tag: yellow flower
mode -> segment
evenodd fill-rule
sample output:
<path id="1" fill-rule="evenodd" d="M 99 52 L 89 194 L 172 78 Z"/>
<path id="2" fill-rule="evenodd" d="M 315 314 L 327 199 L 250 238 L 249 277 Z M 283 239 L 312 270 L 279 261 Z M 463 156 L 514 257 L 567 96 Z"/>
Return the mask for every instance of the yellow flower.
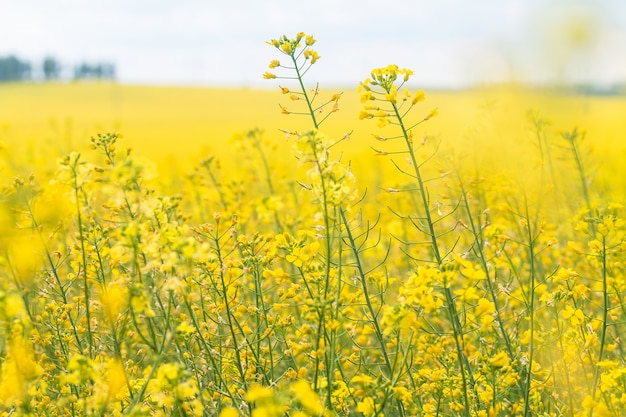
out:
<path id="1" fill-rule="evenodd" d="M 157 373 L 157 378 L 163 380 L 163 381 L 174 382 L 178 379 L 180 369 L 178 364 L 171 363 L 165 363 L 160 366 Z"/>
<path id="2" fill-rule="evenodd" d="M 357 411 L 361 413 L 367 417 L 372 416 L 376 413 L 375 404 L 373 398 L 369 397 L 365 397 L 362 401 L 357 404 Z"/>
<path id="3" fill-rule="evenodd" d="M 24 303 L 22 297 L 15 293 L 6 294 L 0 291 L 0 319 L 11 321 L 16 318 L 22 316 L 26 314 Z"/>
<path id="4" fill-rule="evenodd" d="M 602 250 L 602 246 L 603 247 L 601 242 L 597 240 L 593 240 L 589 242 L 588 241 L 588 245 L 591 250 L 594 251 L 598 252 Z"/>
<path id="5" fill-rule="evenodd" d="M 575 309 L 573 308 L 569 305 L 567 305 L 565 309 L 562 313 L 563 318 L 567 320 L 568 318 L 573 326 L 577 326 L 583 323 L 585 316 L 584 318 L 584 313 L 579 309 Z"/>
<path id="6" fill-rule="evenodd" d="M 361 103 L 364 103 L 370 100 L 375 100 L 375 97 L 372 92 L 368 90 L 361 93 L 360 94 L 360 99 Z"/>
<path id="7" fill-rule="evenodd" d="M 436 108 L 432 110 L 431 111 L 424 119 L 424 120 L 428 120 L 433 117 L 437 115 L 438 115 L 438 109 Z"/>
<path id="8" fill-rule="evenodd" d="M 495 318 L 491 315 L 485 315 L 480 318 L 480 326 L 481 330 L 484 330 L 488 328 L 495 320 Z"/>
<path id="9" fill-rule="evenodd" d="M 404 68 L 400 70 L 399 73 L 404 74 L 404 76 L 403 81 L 405 82 L 409 80 L 410 76 L 414 74 L 414 71 Z"/>
<path id="10" fill-rule="evenodd" d="M 280 66 L 280 61 L 279 61 L 275 59 L 271 61 L 269 65 L 269 68 L 274 69 L 272 68 L 276 68 Z"/>
<path id="11" fill-rule="evenodd" d="M 510 362 L 509 359 L 508 355 L 504 352 L 500 352 L 490 359 L 490 365 L 493 367 L 500 368 L 508 366 Z"/>
<path id="12" fill-rule="evenodd" d="M 397 102 L 397 89 L 395 85 L 390 89 L 390 91 L 385 95 L 385 99 L 390 102 L 395 103 Z"/>
<path id="13" fill-rule="evenodd" d="M 375 117 L 383 118 L 391 116 L 386 112 L 382 110 L 377 110 L 374 114 Z"/>
<path id="14" fill-rule="evenodd" d="M 403 101 L 407 101 L 410 97 L 411 95 L 409 90 L 407 89 L 409 88 L 405 88 L 403 92 L 403 96 L 402 99 Z"/>
<path id="15" fill-rule="evenodd" d="M 363 110 L 359 112 L 359 119 L 361 120 L 366 119 L 370 119 L 374 117 L 374 115 L 373 114 Z"/>
<path id="16" fill-rule="evenodd" d="M 188 380 L 181 383 L 178 383 L 175 388 L 175 394 L 177 399 L 182 400 L 189 400 L 194 398 L 198 394 L 199 390 L 197 385 L 194 380 Z"/>
<path id="17" fill-rule="evenodd" d="M 35 276 L 37 256 L 37 240 L 28 235 L 23 235 L 25 236 L 13 237 L 8 246 L 8 256 L 10 257 L 11 265 L 14 270 L 17 274 L 20 280 L 24 283 L 29 283 Z"/>
<path id="18" fill-rule="evenodd" d="M 239 417 L 239 414 L 236 408 L 230 407 L 225 407 L 227 408 L 223 408 L 219 415 L 219 417 Z"/>
<path id="19" fill-rule="evenodd" d="M 372 90 L 371 89 L 369 86 L 369 85 L 372 81 L 368 78 L 361 82 L 357 88 L 357 91 L 360 92 L 363 90 L 368 91 Z"/>
<path id="20" fill-rule="evenodd" d="M 275 74 L 271 73 L 266 71 L 263 75 L 263 78 L 266 79 L 273 79 L 277 78 Z"/>
<path id="21" fill-rule="evenodd" d="M 0 368 L 0 405 L 4 400 L 8 403 L 14 400 L 19 402 L 27 394 L 29 386 L 32 386 L 35 380 L 43 374 L 44 370 L 35 360 L 30 343 L 19 336 L 8 342 L 8 350 L 9 354 Z"/>
<path id="22" fill-rule="evenodd" d="M 585 396 L 582 402 L 582 405 L 585 410 L 591 410 L 595 406 L 595 402 L 591 396 L 590 395 L 586 395 L 588 396 Z"/>
<path id="23" fill-rule="evenodd" d="M 491 302 L 485 298 L 481 298 L 478 300 L 478 304 L 475 310 L 475 315 L 479 317 L 485 314 L 493 314 L 495 311 L 495 305 Z"/>
<path id="24" fill-rule="evenodd" d="M 567 282 L 569 279 L 578 277 L 579 275 L 575 270 L 568 268 L 559 268 L 559 269 L 556 274 L 554 274 L 552 278 L 554 282 L 558 282 L 562 281 Z"/>
<path id="25" fill-rule="evenodd" d="M 293 50 L 293 48 L 291 42 L 284 42 L 280 47 L 280 48 L 285 54 L 290 55 L 292 54 Z"/>
<path id="26" fill-rule="evenodd" d="M 375 382 L 374 378 L 370 377 L 372 376 L 362 374 L 358 374 L 353 377 L 350 381 L 351 384 L 371 384 Z"/>
<path id="27" fill-rule="evenodd" d="M 312 415 L 317 416 L 323 414 L 324 408 L 318 395 L 315 391 L 312 390 L 309 384 L 306 380 L 301 379 L 294 383 L 291 388 L 302 407 Z"/>
<path id="28" fill-rule="evenodd" d="M 577 254 L 582 254 L 583 252 L 583 250 L 576 242 L 572 241 L 568 241 L 568 248 Z"/>
<path id="29" fill-rule="evenodd" d="M 256 402 L 261 400 L 268 399 L 272 397 L 272 390 L 259 384 L 252 384 L 246 393 L 244 397 L 246 401 L 251 402 Z"/>
<path id="30" fill-rule="evenodd" d="M 304 52 L 305 59 L 311 59 L 311 64 L 315 64 L 320 57 L 317 51 L 311 50 L 309 49 Z"/>
<path id="31" fill-rule="evenodd" d="M 128 288 L 121 283 L 117 283 L 106 286 L 102 286 L 102 291 L 101 302 L 103 306 L 106 317 L 112 323 L 116 321 L 118 317 L 128 305 L 129 296 L 128 292 Z"/>
<path id="32" fill-rule="evenodd" d="M 194 333 L 196 329 L 187 321 L 184 321 L 178 325 L 176 329 L 178 333 L 185 334 L 190 334 Z"/>
<path id="33" fill-rule="evenodd" d="M 107 366 L 108 373 L 106 378 L 108 387 L 108 397 L 109 401 L 113 400 L 126 384 L 126 375 L 125 370 L 123 365 L 120 361 L 116 360 L 111 360 Z"/>
<path id="34" fill-rule="evenodd" d="M 466 288 L 457 290 L 454 291 L 454 294 L 459 296 L 459 299 L 463 302 L 479 299 L 479 296 L 475 287 L 471 286 Z"/>

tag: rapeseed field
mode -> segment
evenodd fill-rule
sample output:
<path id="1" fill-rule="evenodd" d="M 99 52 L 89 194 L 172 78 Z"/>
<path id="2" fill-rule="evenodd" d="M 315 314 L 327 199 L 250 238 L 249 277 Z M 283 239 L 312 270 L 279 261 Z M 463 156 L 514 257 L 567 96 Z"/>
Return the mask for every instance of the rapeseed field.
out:
<path id="1" fill-rule="evenodd" d="M 626 365 L 621 333 L 626 330 L 626 249 L 624 217 L 626 102 L 623 96 L 598 96 L 504 86 L 458 91 L 422 91 L 411 70 L 390 64 L 356 76 L 355 85 L 334 91 L 316 85 L 311 68 L 322 64 L 314 37 L 301 33 L 268 41 L 276 56 L 264 75 L 268 90 L 155 87 L 100 84 L 0 85 L 0 416 L 297 416 L 620 416 L 626 414 Z"/>

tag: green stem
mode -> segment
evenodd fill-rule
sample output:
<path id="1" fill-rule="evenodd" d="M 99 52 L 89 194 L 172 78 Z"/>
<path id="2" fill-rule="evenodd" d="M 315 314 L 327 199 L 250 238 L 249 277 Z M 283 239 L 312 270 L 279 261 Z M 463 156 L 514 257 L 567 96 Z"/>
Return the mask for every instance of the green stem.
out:
<path id="1" fill-rule="evenodd" d="M 414 176 L 417 181 L 426 222 L 428 229 L 427 235 L 429 236 L 431 243 L 431 247 L 438 267 L 442 266 L 444 258 L 442 257 L 430 210 L 429 200 L 421 173 L 420 168 L 415 156 L 412 139 L 404 124 L 403 119 L 395 102 L 390 102 L 393 108 L 394 114 L 402 133 L 414 171 Z M 466 379 L 464 363 L 468 365 L 467 368 L 473 386 L 474 385 L 468 361 L 464 354 L 462 325 L 460 322 L 453 295 L 449 286 L 444 285 L 444 293 L 448 306 L 448 311 L 453 329 L 458 358 L 459 367 L 461 372 L 465 405 L 464 411 L 464 415 L 470 417 L 470 403 L 468 395 L 468 388 Z M 387 94 L 391 91 L 387 89 Z"/>
<path id="2" fill-rule="evenodd" d="M 346 216 L 343 209 L 339 209 L 340 213 L 346 232 L 349 244 L 354 256 L 361 286 L 368 311 L 370 317 L 370 321 L 374 327 L 376 334 L 384 360 L 388 379 L 390 381 L 394 380 L 392 365 L 387 349 L 384 336 L 379 323 L 376 311 L 374 309 L 368 289 L 366 278 L 366 274 L 362 266 L 361 257 Z M 398 399 L 397 403 L 400 416 L 405 416 L 402 400 Z M 386 395 L 390 392 L 387 390 Z"/>
<path id="3" fill-rule="evenodd" d="M 94 350 L 94 344 L 91 326 L 90 301 L 90 289 L 87 271 L 87 260 L 84 231 L 81 212 L 79 193 L 80 187 L 78 184 L 78 174 L 77 170 L 78 158 L 72 167 L 73 179 L 73 186 L 75 194 L 77 218 L 79 237 L 81 249 L 82 261 L 82 271 L 84 292 L 86 315 L 86 322 L 89 346 L 88 356 L 91 358 Z"/>
<path id="4" fill-rule="evenodd" d="M 248 389 L 242 361 L 240 353 L 240 349 L 234 327 L 232 313 L 229 301 L 228 292 L 228 285 L 227 287 L 223 266 L 225 261 L 222 256 L 221 245 L 220 246 L 219 236 L 216 231 L 214 239 L 216 253 L 220 267 L 220 277 L 221 289 L 226 310 L 227 321 L 231 336 L 236 360 L 236 365 L 241 378 L 244 390 Z"/>
<path id="5" fill-rule="evenodd" d="M 302 93 L 304 97 L 309 110 L 310 115 L 315 129 L 319 129 L 319 124 L 318 124 L 312 104 L 312 100 L 309 97 L 303 82 L 303 77 L 300 70 L 297 60 L 295 56 L 295 50 L 290 56 L 294 65 L 296 73 L 296 77 L 299 83 Z"/>
<path id="6" fill-rule="evenodd" d="M 526 204 L 526 229 L 529 241 L 528 250 L 529 254 L 530 284 L 528 301 L 529 303 L 529 319 L 530 337 L 528 351 L 529 349 L 528 367 L 524 387 L 524 417 L 531 417 L 530 402 L 530 396 L 532 377 L 532 369 L 534 354 L 534 338 L 535 318 L 534 314 L 535 292 L 535 261 L 534 240 L 532 233 L 528 210 L 528 204 Z"/>
<path id="7" fill-rule="evenodd" d="M 606 237 L 604 234 L 602 237 L 602 254 L 601 252 L 602 270 L 603 296 L 603 307 L 602 324 L 600 336 L 600 347 L 597 362 L 601 362 L 603 360 L 606 343 L 606 339 L 608 323 L 609 300 L 607 280 L 608 277 L 606 260 L 607 256 Z M 592 394 L 593 399 L 597 391 L 601 370 L 600 366 L 596 366 Z M 590 412 L 591 417 L 593 414 L 593 408 Z"/>
<path id="8" fill-rule="evenodd" d="M 326 248 L 325 271 L 325 278 L 321 309 L 319 313 L 318 328 L 316 339 L 316 353 L 318 352 L 321 341 L 326 330 L 325 322 L 326 300 L 330 287 L 330 273 L 331 267 L 332 245 L 330 227 L 330 219 L 326 185 L 319 157 L 315 151 L 315 146 L 313 146 L 314 158 L 320 177 L 322 193 L 322 203 L 325 231 Z M 296 72 L 296 76 L 309 111 L 310 116 L 315 129 L 319 129 L 319 124 L 316 118 L 311 99 L 308 94 L 304 85 L 303 79 L 303 75 L 300 70 L 294 51 L 290 55 Z M 314 387 L 317 391 L 319 383 L 319 369 L 320 355 L 316 355 L 315 364 Z M 332 374 L 328 372 L 327 376 L 328 380 L 326 385 L 330 388 L 332 385 Z M 326 400 L 330 401 L 330 394 Z M 328 353 L 325 350 L 325 357 Z M 326 360 L 327 364 L 330 361 Z"/>

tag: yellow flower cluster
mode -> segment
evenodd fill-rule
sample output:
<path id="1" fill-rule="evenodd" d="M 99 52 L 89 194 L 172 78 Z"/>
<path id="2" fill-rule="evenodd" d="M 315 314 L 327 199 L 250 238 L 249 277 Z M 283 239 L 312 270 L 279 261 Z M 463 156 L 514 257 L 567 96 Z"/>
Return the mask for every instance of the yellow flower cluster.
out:
<path id="1" fill-rule="evenodd" d="M 315 64 L 320 58 L 318 52 L 310 48 L 316 41 L 311 35 L 307 35 L 303 32 L 299 32 L 294 38 L 290 38 L 285 35 L 279 38 L 266 42 L 270 45 L 273 46 L 285 55 L 289 57 L 292 62 L 299 69 L 303 68 L 299 62 L 299 58 L 303 57 L 306 62 L 310 65 Z M 272 60 L 269 65 L 270 69 L 278 68 L 282 66 L 279 60 Z M 278 77 L 273 73 L 265 72 L 263 76 L 264 79 L 274 79 Z"/>
<path id="2" fill-rule="evenodd" d="M 379 127 L 383 127 L 389 124 L 403 124 L 403 119 L 412 108 L 412 107 L 425 100 L 425 94 L 421 89 L 412 93 L 404 86 L 413 74 L 412 70 L 401 68 L 394 64 L 372 70 L 371 77 L 359 83 L 358 89 L 361 101 L 365 105 L 359 114 L 359 120 L 377 118 Z M 432 109 L 421 121 L 425 121 L 437 115 L 437 109 Z M 399 97 L 399 90 L 402 92 Z"/>

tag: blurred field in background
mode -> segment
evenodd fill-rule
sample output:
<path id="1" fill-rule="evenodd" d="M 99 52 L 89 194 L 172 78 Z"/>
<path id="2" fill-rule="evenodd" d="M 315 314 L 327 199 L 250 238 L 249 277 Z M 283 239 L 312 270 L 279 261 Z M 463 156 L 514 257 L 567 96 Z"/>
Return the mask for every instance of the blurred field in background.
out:
<path id="1" fill-rule="evenodd" d="M 253 128 L 264 129 L 266 138 L 275 143 L 277 156 L 292 160 L 291 146 L 279 129 L 299 130 L 310 126 L 308 117 L 288 117 L 280 113 L 279 102 L 293 112 L 304 110 L 277 90 L 134 86 L 112 83 L 56 84 L 0 84 L 0 140 L 6 144 L 16 168 L 21 159 L 38 161 L 38 166 L 54 168 L 56 157 L 72 150 L 85 151 L 91 138 L 98 133 L 118 130 L 124 137 L 120 146 L 131 147 L 135 153 L 154 161 L 163 175 L 180 173 L 186 164 L 193 164 L 210 155 L 216 155 L 226 167 L 237 167 L 236 150 L 230 142 L 232 136 Z M 470 154 L 472 164 L 478 164 L 482 173 L 502 169 L 528 169 L 537 164 L 537 134 L 528 116 L 529 110 L 549 122 L 543 133 L 557 149 L 563 144 L 558 132 L 578 127 L 588 132 L 584 145 L 594 152 L 591 161 L 604 166 L 604 172 L 625 173 L 622 162 L 626 157 L 626 98 L 622 96 L 607 96 L 535 91 L 509 86 L 463 91 L 426 91 L 424 113 L 437 106 L 440 114 L 424 126 L 421 134 L 441 141 L 441 151 L 467 161 Z M 383 166 L 391 168 L 391 164 L 379 164 L 371 148 L 381 145 L 370 135 L 378 128 L 357 119 L 361 104 L 354 88 L 344 88 L 340 108 L 321 128 L 326 134 L 338 138 L 352 129 L 351 139 L 340 146 L 346 160 L 350 160 L 357 176 L 366 181 Z M 623 183 L 624 175 L 616 175 L 606 180 Z M 321 93 L 322 100 L 334 91 Z M 378 167 L 373 173 L 370 168 L 373 163 Z"/>

